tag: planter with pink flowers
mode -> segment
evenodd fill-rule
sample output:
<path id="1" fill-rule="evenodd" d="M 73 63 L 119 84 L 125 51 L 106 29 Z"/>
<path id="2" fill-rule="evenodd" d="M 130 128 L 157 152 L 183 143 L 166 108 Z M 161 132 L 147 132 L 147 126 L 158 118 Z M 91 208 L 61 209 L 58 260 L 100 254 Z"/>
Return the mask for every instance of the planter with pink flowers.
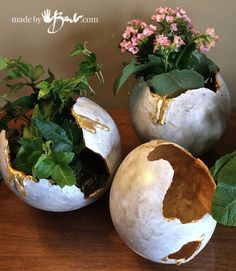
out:
<path id="1" fill-rule="evenodd" d="M 208 28 L 204 34 L 195 30 L 191 20 L 183 9 L 178 8 L 174 9 L 159 7 L 151 18 L 154 24 L 148 24 L 138 19 L 131 20 L 126 27 L 120 46 L 121 52 L 127 52 L 133 55 L 129 64 L 125 66 L 124 70 L 113 86 L 116 95 L 128 78 L 134 74 L 137 80 L 131 90 L 130 103 L 130 112 L 132 123 L 138 135 L 143 142 L 152 139 L 162 139 L 176 143 L 186 148 L 195 155 L 199 155 L 208 151 L 221 137 L 226 127 L 231 108 L 228 89 L 219 71 L 219 67 L 204 54 L 215 46 L 218 37 L 213 28 Z"/>

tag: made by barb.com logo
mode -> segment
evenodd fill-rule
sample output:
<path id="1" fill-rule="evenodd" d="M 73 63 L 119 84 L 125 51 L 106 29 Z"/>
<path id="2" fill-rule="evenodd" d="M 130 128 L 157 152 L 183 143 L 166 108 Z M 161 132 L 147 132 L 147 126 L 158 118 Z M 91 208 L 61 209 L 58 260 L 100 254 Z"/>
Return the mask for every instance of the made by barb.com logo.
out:
<path id="1" fill-rule="evenodd" d="M 57 10 L 53 11 L 49 10 L 51 9 L 45 9 L 41 14 L 41 16 L 34 16 L 36 15 L 30 16 L 26 15 L 23 17 L 12 17 L 11 19 L 12 23 L 30 23 L 39 24 L 43 22 L 44 23 L 49 25 L 47 31 L 50 34 L 54 34 L 60 31 L 66 23 L 74 24 L 77 23 L 98 23 L 99 21 L 98 17 L 86 17 L 82 14 L 78 15 L 77 12 L 72 15 L 74 16 L 68 16 L 63 14 L 63 12 Z"/>

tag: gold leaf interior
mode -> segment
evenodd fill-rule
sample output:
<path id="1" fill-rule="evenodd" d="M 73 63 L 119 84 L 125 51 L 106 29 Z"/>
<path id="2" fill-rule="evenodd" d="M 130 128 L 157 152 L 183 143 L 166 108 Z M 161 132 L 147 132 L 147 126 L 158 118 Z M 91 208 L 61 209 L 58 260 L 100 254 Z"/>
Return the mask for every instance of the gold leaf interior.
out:
<path id="1" fill-rule="evenodd" d="M 198 250 L 200 246 L 202 241 L 198 240 L 197 241 L 193 241 L 186 244 L 182 246 L 180 250 L 167 256 L 166 258 L 168 259 L 172 259 L 176 260 L 176 263 L 179 264 L 183 263 L 185 261 L 189 258 Z"/>
<path id="2" fill-rule="evenodd" d="M 152 161 L 156 160 L 163 159 L 169 162 L 174 170 L 174 175 L 172 183 L 167 192 L 163 201 L 163 214 L 166 219 L 170 220 L 179 219 L 183 223 L 188 223 L 196 221 L 202 218 L 206 213 L 210 213 L 211 207 L 211 202 L 215 188 L 215 184 L 213 179 L 210 174 L 208 169 L 202 161 L 198 159 L 196 159 L 187 152 L 180 148 L 172 144 L 163 144 L 156 147 L 148 156 L 148 160 Z"/>

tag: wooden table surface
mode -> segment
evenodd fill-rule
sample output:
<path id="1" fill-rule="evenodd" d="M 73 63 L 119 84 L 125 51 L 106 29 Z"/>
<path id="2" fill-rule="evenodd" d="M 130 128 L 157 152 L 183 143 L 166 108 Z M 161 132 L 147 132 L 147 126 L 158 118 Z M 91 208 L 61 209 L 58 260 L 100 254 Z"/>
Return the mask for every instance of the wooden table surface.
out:
<path id="1" fill-rule="evenodd" d="M 154 271 L 175 271 L 180 270 L 197 271 L 236 271 L 236 228 L 218 225 L 212 238 L 206 247 L 189 263 L 179 266 L 173 266 L 158 264 L 146 260 L 132 252 L 123 242 L 117 234 L 114 228 L 110 217 L 108 205 L 108 194 L 93 204 L 80 210 L 66 213 L 52 213 L 34 209 L 21 201 L 0 181 L 0 271 L 91 271 L 101 270 L 106 271 L 137 271 L 141 270 Z M 109 110 L 118 125 L 122 139 L 124 156 L 134 148 L 140 144 L 131 126 L 127 110 Z M 233 112 L 229 127 L 222 139 L 217 145 L 203 160 L 210 164 L 221 155 L 236 149 L 236 113 Z"/>

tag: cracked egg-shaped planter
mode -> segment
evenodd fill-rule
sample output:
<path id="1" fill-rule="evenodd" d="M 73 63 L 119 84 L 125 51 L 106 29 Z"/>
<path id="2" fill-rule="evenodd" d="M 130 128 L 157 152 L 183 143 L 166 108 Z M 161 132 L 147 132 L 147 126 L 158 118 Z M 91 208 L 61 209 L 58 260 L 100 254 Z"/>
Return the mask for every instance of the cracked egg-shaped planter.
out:
<path id="1" fill-rule="evenodd" d="M 113 223 L 119 235 L 132 250 L 145 258 L 156 262 L 168 264 L 181 264 L 189 261 L 195 257 L 205 246 L 213 234 L 216 224 L 210 213 L 211 207 L 211 201 L 215 188 L 215 183 L 206 165 L 200 160 L 193 157 L 188 151 L 176 144 L 158 140 L 153 140 L 138 147 L 131 152 L 125 159 L 120 166 L 113 181 L 110 194 L 110 211 Z"/>
<path id="2" fill-rule="evenodd" d="M 8 141 L 4 130 L 0 135 L 0 172 L 4 181 L 10 189 L 26 203 L 36 208 L 48 211 L 60 212 L 73 210 L 81 208 L 93 202 L 103 195 L 109 188 L 114 175 L 121 161 L 121 146 L 119 133 L 115 123 L 110 116 L 104 109 L 94 102 L 84 97 L 80 97 L 74 105 L 72 109 L 72 114 L 77 124 L 82 128 L 84 141 L 86 146 L 85 150 L 84 159 L 91 158 L 105 172 L 107 179 L 105 186 L 101 187 L 91 194 L 85 196 L 81 189 L 75 185 L 61 187 L 51 182 L 53 181 L 46 179 L 41 179 L 37 181 L 32 177 L 12 168 L 10 158 Z"/>
<path id="3" fill-rule="evenodd" d="M 132 123 L 137 134 L 142 141 L 146 142 L 152 139 L 160 139 L 173 142 L 180 145 L 188 150 L 194 155 L 200 155 L 205 153 L 210 150 L 213 146 L 221 137 L 225 131 L 231 110 L 229 92 L 225 83 L 220 74 L 216 74 L 215 79 L 215 92 L 207 88 L 202 88 L 189 90 L 174 98 L 165 98 L 151 92 L 145 81 L 139 79 L 134 86 L 131 92 L 129 108 Z"/>

